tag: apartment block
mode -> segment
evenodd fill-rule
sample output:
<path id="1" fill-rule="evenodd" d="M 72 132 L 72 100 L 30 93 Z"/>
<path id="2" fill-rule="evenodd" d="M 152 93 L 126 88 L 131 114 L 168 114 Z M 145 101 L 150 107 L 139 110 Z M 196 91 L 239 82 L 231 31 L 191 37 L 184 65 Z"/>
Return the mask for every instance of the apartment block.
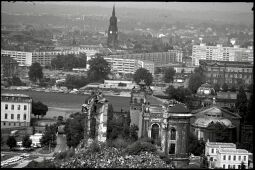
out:
<path id="1" fill-rule="evenodd" d="M 192 61 L 193 65 L 198 66 L 199 64 L 199 60 L 209 60 L 228 61 L 232 61 L 249 62 L 253 63 L 253 47 L 251 46 L 247 48 L 241 48 L 237 45 L 236 45 L 233 47 L 223 47 L 223 46 L 219 44 L 216 46 L 208 46 L 205 44 L 202 44 L 198 45 L 193 45 L 192 54 Z"/>

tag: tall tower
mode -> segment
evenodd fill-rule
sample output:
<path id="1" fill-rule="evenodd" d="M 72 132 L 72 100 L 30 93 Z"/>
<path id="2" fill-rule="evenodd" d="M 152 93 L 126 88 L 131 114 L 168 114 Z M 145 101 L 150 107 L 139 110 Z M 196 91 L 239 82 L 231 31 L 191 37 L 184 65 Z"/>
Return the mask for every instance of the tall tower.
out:
<path id="1" fill-rule="evenodd" d="M 110 24 L 108 29 L 108 33 L 107 46 L 110 48 L 117 48 L 118 44 L 118 34 L 117 21 L 117 17 L 115 15 L 115 4 L 113 7 L 112 15 L 110 19 Z"/>

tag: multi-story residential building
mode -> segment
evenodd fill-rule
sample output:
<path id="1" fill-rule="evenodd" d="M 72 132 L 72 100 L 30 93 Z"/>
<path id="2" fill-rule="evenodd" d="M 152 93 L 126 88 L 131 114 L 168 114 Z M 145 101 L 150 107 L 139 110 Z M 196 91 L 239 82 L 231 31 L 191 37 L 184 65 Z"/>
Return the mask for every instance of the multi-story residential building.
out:
<path id="1" fill-rule="evenodd" d="M 215 162 L 215 166 L 216 168 L 231 169 L 241 169 L 242 164 L 242 162 L 245 167 L 245 169 L 248 169 L 249 165 L 248 163 L 249 155 L 252 155 L 248 151 L 244 149 L 228 148 L 222 148 L 218 150 L 217 155 L 217 161 Z"/>
<path id="2" fill-rule="evenodd" d="M 242 84 L 246 86 L 252 84 L 253 80 L 253 65 L 249 62 L 243 62 L 227 61 L 223 61 L 209 60 L 211 61 L 205 60 L 200 60 L 199 63 L 201 67 L 205 70 L 206 80 L 212 84 L 218 84 L 221 86 L 225 83 L 230 87 L 234 86 L 237 87 L 241 85 Z"/>
<path id="3" fill-rule="evenodd" d="M 32 100 L 29 96 L 22 94 L 1 94 L 1 128 L 19 127 L 24 126 L 30 126 L 30 122 L 32 109 Z"/>
<path id="4" fill-rule="evenodd" d="M 233 47 L 223 47 L 223 46 L 219 44 L 216 46 L 206 46 L 206 44 L 202 44 L 198 45 L 193 45 L 192 54 L 192 61 L 193 65 L 198 66 L 199 64 L 199 60 L 209 60 L 228 61 L 238 61 L 243 62 L 241 61 L 248 62 L 252 62 L 253 64 L 253 47 L 244 48 L 240 48 L 240 47 L 236 45 Z"/>
<path id="5" fill-rule="evenodd" d="M 171 50 L 167 52 L 160 52 L 148 53 L 144 53 L 126 54 L 115 55 L 105 56 L 108 57 L 115 58 L 132 59 L 148 61 L 150 61 L 154 62 L 155 66 L 161 66 L 170 63 L 180 63 L 182 62 L 183 52 L 179 50 Z"/>
<path id="6" fill-rule="evenodd" d="M 56 51 L 40 52 L 33 52 L 32 55 L 32 63 L 36 63 L 34 62 L 40 63 L 40 65 L 44 67 L 45 66 L 50 66 L 51 64 L 51 60 L 56 57 L 58 56 L 56 55 L 62 55 L 75 54 L 79 54 L 79 52 L 73 51 L 69 51 L 65 50 L 67 51 Z"/>
<path id="7" fill-rule="evenodd" d="M 241 149 L 237 149 L 235 144 L 233 143 L 224 143 L 210 142 L 208 140 L 205 146 L 205 155 L 206 155 L 209 162 L 209 168 L 214 168 L 233 169 L 241 169 L 241 168 L 242 161 L 245 166 L 247 170 L 248 168 L 248 156 L 252 154 L 247 151 L 248 150 Z"/>
<path id="8" fill-rule="evenodd" d="M 27 67 L 31 66 L 32 62 L 32 52 L 15 51 L 4 50 L 1 50 L 1 54 L 11 55 L 10 56 L 10 57 L 17 61 L 19 64 L 19 66 L 29 66 Z"/>
<path id="9" fill-rule="evenodd" d="M 9 56 L 11 55 L 1 54 L 1 78 L 8 77 L 12 77 L 17 74 L 18 62 L 12 58 Z"/>
<path id="10" fill-rule="evenodd" d="M 142 67 L 143 68 L 147 69 L 150 73 L 154 74 L 154 63 L 149 61 L 144 61 L 133 59 L 114 58 L 111 57 L 105 57 L 104 59 L 111 64 L 112 70 L 114 72 L 120 73 L 127 74 L 129 73 L 134 74 L 137 69 Z"/>
<path id="11" fill-rule="evenodd" d="M 99 52 L 100 47 L 96 46 L 86 46 L 84 45 L 80 47 L 74 47 L 68 48 L 66 47 L 60 48 L 56 51 L 38 52 L 33 52 L 32 55 L 32 63 L 37 62 L 41 64 L 41 66 L 47 66 L 51 65 L 51 60 L 57 56 L 58 55 L 64 55 L 73 54 L 77 55 L 81 53 L 85 53 L 87 58 L 87 61 L 91 59 L 91 55 L 92 56 Z"/>

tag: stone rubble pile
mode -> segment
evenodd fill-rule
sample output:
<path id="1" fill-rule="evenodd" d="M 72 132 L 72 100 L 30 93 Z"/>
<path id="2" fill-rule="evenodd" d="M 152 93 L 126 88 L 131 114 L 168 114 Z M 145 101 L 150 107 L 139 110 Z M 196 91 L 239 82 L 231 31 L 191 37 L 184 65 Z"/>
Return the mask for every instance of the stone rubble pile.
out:
<path id="1" fill-rule="evenodd" d="M 159 156 L 153 153 L 146 152 L 142 152 L 138 155 L 128 155 L 124 154 L 121 150 L 111 147 L 106 147 L 101 150 L 101 151 L 93 153 L 91 152 L 86 152 L 80 153 L 69 159 L 61 162 L 58 162 L 60 168 L 170 168 L 171 170 L 172 166 L 170 164 L 166 164 L 164 161 L 159 158 Z"/>

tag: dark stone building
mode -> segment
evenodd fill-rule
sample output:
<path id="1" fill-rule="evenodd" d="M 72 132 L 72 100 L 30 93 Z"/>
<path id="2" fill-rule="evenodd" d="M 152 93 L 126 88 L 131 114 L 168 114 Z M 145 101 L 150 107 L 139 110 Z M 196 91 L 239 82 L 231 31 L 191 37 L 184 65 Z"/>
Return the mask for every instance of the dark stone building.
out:
<path id="1" fill-rule="evenodd" d="M 226 61 L 206 60 L 199 60 L 199 65 L 205 70 L 206 80 L 212 84 L 219 84 L 221 88 L 224 83 L 226 83 L 230 89 L 233 86 L 237 88 L 241 85 L 249 86 L 253 81 L 253 66 L 250 62 L 246 62 Z"/>
<path id="2" fill-rule="evenodd" d="M 110 24 L 108 29 L 108 33 L 107 46 L 110 48 L 114 48 L 115 50 L 118 46 L 118 32 L 117 21 L 117 17 L 115 15 L 115 5 L 113 8 L 112 15 L 110 19 Z"/>
<path id="3" fill-rule="evenodd" d="M 145 87 L 144 83 L 140 83 L 140 87 L 134 88 L 131 93 L 130 113 L 131 121 L 131 125 L 137 125 L 139 129 L 138 132 L 138 137 L 149 137 L 153 139 L 160 149 L 163 152 L 177 158 L 182 157 L 187 157 L 188 140 L 190 131 L 190 118 L 193 116 L 184 104 L 174 100 L 168 101 L 164 101 L 162 100 L 156 104 L 151 104 L 151 98 L 153 98 L 150 93 L 149 89 Z"/>
<path id="4" fill-rule="evenodd" d="M 1 55 L 1 78 L 8 77 L 14 77 L 12 76 L 17 75 L 18 63 L 17 61 L 10 57 L 10 55 L 2 54 Z"/>

